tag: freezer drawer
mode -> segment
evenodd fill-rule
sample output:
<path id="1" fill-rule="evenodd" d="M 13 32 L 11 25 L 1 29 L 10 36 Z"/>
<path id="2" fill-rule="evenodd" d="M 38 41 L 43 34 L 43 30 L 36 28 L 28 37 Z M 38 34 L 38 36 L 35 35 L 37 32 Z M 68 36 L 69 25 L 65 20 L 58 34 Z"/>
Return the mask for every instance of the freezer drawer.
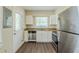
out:
<path id="1" fill-rule="evenodd" d="M 60 42 L 58 44 L 58 52 L 67 53 L 79 52 L 79 35 L 77 35 L 69 33 L 61 32 L 60 38 Z"/>
<path id="2" fill-rule="evenodd" d="M 78 47 L 79 39 L 79 35 L 76 35 L 67 33 L 68 36 L 67 36 L 65 44 L 62 52 L 65 52 L 68 53 L 66 52 L 71 53 L 78 51 L 79 53 L 79 45 Z M 77 49 L 77 50 L 76 51 L 76 49 Z"/>
<path id="3" fill-rule="evenodd" d="M 60 31 L 60 36 L 58 44 L 58 52 L 62 52 L 63 49 L 66 41 L 67 35 L 67 33 L 61 32 Z"/>

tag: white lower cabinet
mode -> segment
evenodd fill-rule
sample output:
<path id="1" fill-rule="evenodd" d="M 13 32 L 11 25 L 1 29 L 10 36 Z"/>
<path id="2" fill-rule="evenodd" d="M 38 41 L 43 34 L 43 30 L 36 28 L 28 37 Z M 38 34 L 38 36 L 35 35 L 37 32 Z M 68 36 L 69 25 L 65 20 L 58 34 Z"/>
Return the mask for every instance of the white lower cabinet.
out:
<path id="1" fill-rule="evenodd" d="M 52 32 L 50 31 L 37 31 L 36 36 L 36 41 L 39 42 L 52 42 Z"/>
<path id="2" fill-rule="evenodd" d="M 52 31 L 36 31 L 36 42 L 52 42 Z M 28 42 L 28 31 L 23 32 L 25 33 L 24 36 L 25 43 L 26 42 Z"/>
<path id="3" fill-rule="evenodd" d="M 24 41 L 27 42 L 28 42 L 28 31 L 25 31 L 24 34 Z"/>

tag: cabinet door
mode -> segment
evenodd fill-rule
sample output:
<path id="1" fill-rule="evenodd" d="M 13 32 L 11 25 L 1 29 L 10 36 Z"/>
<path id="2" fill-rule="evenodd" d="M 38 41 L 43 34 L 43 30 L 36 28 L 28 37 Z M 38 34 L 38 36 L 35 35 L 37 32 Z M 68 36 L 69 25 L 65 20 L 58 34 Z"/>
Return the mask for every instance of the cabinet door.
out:
<path id="1" fill-rule="evenodd" d="M 47 42 L 52 42 L 52 31 L 47 31 Z"/>
<path id="2" fill-rule="evenodd" d="M 37 31 L 37 42 L 52 42 L 52 32 L 50 31 Z"/>
<path id="3" fill-rule="evenodd" d="M 47 42 L 48 38 L 47 37 L 47 31 L 41 31 L 41 36 L 42 42 Z"/>
<path id="4" fill-rule="evenodd" d="M 28 40 L 28 31 L 25 31 L 24 34 L 24 39 L 26 43 Z"/>
<path id="5" fill-rule="evenodd" d="M 36 40 L 37 42 L 41 42 L 42 40 L 42 38 L 41 31 L 37 31 L 36 36 Z"/>
<path id="6" fill-rule="evenodd" d="M 29 16 L 26 16 L 26 24 L 33 24 L 33 18 L 30 14 Z"/>
<path id="7" fill-rule="evenodd" d="M 50 15 L 50 23 L 48 24 L 52 25 L 56 25 L 57 23 L 57 16 L 56 15 L 52 15 L 51 17 Z"/>

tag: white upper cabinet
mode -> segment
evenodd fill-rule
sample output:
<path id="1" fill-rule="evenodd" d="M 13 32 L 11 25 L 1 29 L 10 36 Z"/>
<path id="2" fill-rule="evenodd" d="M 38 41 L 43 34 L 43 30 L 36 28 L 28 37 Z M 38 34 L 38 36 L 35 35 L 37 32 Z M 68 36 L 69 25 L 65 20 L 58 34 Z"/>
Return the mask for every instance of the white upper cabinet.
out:
<path id="1" fill-rule="evenodd" d="M 59 18 L 55 15 L 51 15 L 50 18 L 49 25 L 57 25 L 57 21 L 58 23 L 57 18 Z"/>
<path id="2" fill-rule="evenodd" d="M 33 25 L 33 16 L 32 15 L 28 15 L 27 17 L 26 15 L 26 24 L 29 25 Z"/>

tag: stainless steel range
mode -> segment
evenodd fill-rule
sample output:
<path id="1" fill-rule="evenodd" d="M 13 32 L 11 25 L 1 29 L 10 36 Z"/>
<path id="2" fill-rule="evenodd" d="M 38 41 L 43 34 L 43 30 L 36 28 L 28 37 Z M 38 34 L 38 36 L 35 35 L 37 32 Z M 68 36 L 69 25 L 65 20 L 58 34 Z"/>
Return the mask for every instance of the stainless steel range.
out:
<path id="1" fill-rule="evenodd" d="M 57 33 L 56 32 L 52 32 L 52 39 L 53 43 L 52 43 L 56 51 L 58 51 L 58 42 Z"/>

